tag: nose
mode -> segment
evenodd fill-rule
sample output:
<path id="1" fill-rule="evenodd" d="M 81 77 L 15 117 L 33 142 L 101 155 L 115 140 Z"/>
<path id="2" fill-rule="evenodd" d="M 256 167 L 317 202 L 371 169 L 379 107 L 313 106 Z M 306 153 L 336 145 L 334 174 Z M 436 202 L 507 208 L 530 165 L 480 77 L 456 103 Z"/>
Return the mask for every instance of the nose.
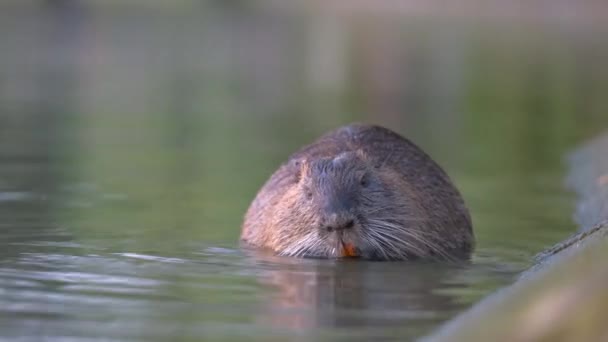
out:
<path id="1" fill-rule="evenodd" d="M 341 214 L 332 213 L 325 218 L 322 222 L 321 226 L 321 230 L 328 231 L 326 232 L 340 231 L 347 230 L 353 228 L 355 224 L 355 220 L 349 213 Z"/>

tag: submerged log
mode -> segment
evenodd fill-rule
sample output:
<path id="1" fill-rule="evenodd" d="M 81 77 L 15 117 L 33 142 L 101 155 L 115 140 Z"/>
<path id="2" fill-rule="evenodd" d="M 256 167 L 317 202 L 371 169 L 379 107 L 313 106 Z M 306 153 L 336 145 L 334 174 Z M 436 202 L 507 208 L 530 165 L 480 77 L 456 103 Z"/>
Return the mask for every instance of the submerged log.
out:
<path id="1" fill-rule="evenodd" d="M 453 319 L 423 341 L 547 341 L 608 341 L 608 326 L 605 321 L 608 316 L 608 230 L 608 134 L 592 141 L 569 156 L 570 168 L 567 184 L 579 197 L 575 218 L 581 227 L 578 233 L 537 255 L 531 268 L 524 272 L 515 283 L 492 294 L 481 301 L 468 311 Z"/>

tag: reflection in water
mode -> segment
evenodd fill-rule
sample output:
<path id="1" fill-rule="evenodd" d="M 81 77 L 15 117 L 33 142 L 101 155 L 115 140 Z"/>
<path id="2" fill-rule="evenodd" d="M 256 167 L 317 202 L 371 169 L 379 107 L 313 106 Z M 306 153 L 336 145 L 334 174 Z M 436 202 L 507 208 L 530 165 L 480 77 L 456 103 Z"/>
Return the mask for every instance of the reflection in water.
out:
<path id="1" fill-rule="evenodd" d="M 407 321 L 408 332 L 402 333 L 413 336 L 426 330 L 430 327 L 429 323 L 442 321 L 443 317 L 434 315 L 433 311 L 424 308 L 441 308 L 442 312 L 454 312 L 463 308 L 463 304 L 458 302 L 456 296 L 436 290 L 448 288 L 449 284 L 466 270 L 462 266 L 434 263 L 382 262 L 363 262 L 355 260 L 303 260 L 281 257 L 255 255 L 269 264 L 258 276 L 259 282 L 272 289 L 269 301 L 261 304 L 257 317 L 262 324 L 267 324 L 277 329 L 288 329 L 314 335 L 318 329 L 332 329 L 343 330 L 364 339 L 365 329 L 370 329 L 371 335 L 387 336 L 392 334 L 381 333 L 375 329 L 402 329 Z"/>

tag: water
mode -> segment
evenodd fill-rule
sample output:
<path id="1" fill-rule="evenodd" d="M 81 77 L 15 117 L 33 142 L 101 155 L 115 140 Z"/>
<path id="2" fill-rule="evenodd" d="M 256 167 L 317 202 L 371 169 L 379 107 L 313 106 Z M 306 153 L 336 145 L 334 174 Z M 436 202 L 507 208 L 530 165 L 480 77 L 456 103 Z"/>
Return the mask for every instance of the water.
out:
<path id="1" fill-rule="evenodd" d="M 440 13 L 421 20 L 404 13 L 349 14 L 288 6 L 182 2 L 173 6 L 140 3 L 139 7 L 76 1 L 32 3 L 8 2 L 0 6 L 0 307 L 0 338 L 13 340 L 86 341 L 362 340 L 408 340 L 424 335 L 493 290 L 511 282 L 536 253 L 576 231 L 571 217 L 576 199 L 564 189 L 562 156 L 578 142 L 608 127 L 608 89 L 606 27 L 598 21 L 546 16 L 544 21 L 461 17 Z M 389 263 L 290 259 L 241 250 L 238 245 L 241 218 L 257 188 L 290 152 L 327 130 L 352 121 L 375 122 L 393 128 L 418 143 L 446 169 L 461 190 L 473 216 L 478 246 L 470 266 L 394 262 Z"/>

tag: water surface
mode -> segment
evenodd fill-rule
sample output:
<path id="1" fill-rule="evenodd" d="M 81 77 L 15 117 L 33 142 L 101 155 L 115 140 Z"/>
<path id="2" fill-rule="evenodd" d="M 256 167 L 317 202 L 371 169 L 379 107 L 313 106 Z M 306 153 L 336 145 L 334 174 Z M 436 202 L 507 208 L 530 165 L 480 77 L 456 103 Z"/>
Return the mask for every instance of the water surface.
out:
<path id="1" fill-rule="evenodd" d="M 497 22 L 430 16 L 423 21 L 403 13 L 358 17 L 280 6 L 207 3 L 134 7 L 65 1 L 39 5 L 7 2 L 0 11 L 0 255 L 0 335 L 1 339 L 65 341 L 118 340 L 124 341 L 325 340 L 409 340 L 425 334 L 493 290 L 511 282 L 537 252 L 576 231 L 571 218 L 575 199 L 564 189 L 562 156 L 570 147 L 608 126 L 608 71 L 604 27 L 573 22 Z M 472 211 L 478 247 L 470 264 L 457 266 L 427 263 L 303 260 L 261 255 L 238 249 L 240 218 L 263 181 L 296 148 L 328 130 L 352 121 L 378 122 L 409 137 L 433 156 L 451 175 Z"/>

